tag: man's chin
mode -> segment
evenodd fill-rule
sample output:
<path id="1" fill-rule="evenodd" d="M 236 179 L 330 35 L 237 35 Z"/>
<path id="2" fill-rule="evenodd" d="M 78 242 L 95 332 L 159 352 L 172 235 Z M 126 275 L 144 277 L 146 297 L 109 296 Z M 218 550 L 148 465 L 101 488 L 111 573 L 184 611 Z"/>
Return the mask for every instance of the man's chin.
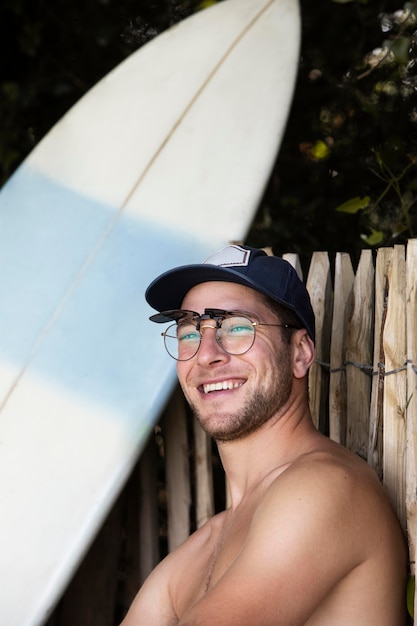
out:
<path id="1" fill-rule="evenodd" d="M 234 415 L 223 413 L 211 414 L 210 417 L 205 417 L 197 412 L 193 412 L 202 429 L 218 443 L 223 443 L 237 441 L 245 438 L 260 427 L 261 423 L 251 421 L 247 422 L 243 422 Z"/>

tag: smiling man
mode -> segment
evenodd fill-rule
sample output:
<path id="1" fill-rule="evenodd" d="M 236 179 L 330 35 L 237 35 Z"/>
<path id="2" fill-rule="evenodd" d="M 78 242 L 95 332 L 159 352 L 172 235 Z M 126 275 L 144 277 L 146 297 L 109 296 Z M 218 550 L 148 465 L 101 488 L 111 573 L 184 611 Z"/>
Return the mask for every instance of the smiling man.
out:
<path id="1" fill-rule="evenodd" d="M 315 322 L 308 294 L 293 268 L 283 260 L 247 246 L 228 246 L 202 264 L 179 267 L 159 276 L 147 289 L 147 301 L 159 312 L 150 319 L 169 325 L 163 334 L 166 349 L 177 362 L 178 378 L 186 398 L 204 430 L 215 438 L 231 490 L 231 506 L 208 522 L 158 565 L 143 585 L 122 624 L 128 626 L 404 626 L 407 553 L 400 527 L 377 477 L 365 462 L 318 432 L 312 423 L 308 400 L 308 370 L 314 358 Z"/>

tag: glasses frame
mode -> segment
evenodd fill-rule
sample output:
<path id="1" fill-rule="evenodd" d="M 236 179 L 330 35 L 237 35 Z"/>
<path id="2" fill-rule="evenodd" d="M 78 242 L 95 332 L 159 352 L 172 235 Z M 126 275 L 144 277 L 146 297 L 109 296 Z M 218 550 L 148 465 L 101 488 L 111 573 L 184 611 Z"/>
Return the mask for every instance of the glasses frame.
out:
<path id="1" fill-rule="evenodd" d="M 237 310 L 230 311 L 219 309 L 205 309 L 203 314 L 192 311 L 178 309 L 176 310 L 164 311 L 151 317 L 151 321 L 163 322 L 174 321 L 161 335 L 164 339 L 164 345 L 166 350 L 170 357 L 177 361 L 183 362 L 188 361 L 196 356 L 201 345 L 202 335 L 200 330 L 202 321 L 211 319 L 215 321 L 216 326 L 212 327 L 216 332 L 215 338 L 218 345 L 224 352 L 232 356 L 240 356 L 247 353 L 253 347 L 256 337 L 256 330 L 258 326 L 266 326 L 299 329 L 300 327 L 293 325 L 282 323 L 263 323 L 253 320 L 253 314 L 245 311 Z M 221 327 L 224 320 L 231 317 L 238 317 L 238 316 L 246 318 L 254 328 L 253 340 L 250 346 L 242 352 L 234 353 L 226 350 L 219 340 L 218 331 Z M 184 359 L 177 358 L 170 352 L 167 346 L 166 339 L 168 337 L 173 338 L 168 333 L 173 327 L 177 328 L 179 322 L 186 320 L 187 318 L 196 323 L 196 329 L 199 334 L 199 342 L 194 354 Z"/>

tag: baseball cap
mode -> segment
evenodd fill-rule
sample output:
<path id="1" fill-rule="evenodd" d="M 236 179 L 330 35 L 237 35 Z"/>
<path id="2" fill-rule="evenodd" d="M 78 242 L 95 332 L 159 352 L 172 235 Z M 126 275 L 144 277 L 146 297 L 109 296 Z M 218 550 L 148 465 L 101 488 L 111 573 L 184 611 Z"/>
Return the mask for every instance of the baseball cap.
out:
<path id="1" fill-rule="evenodd" d="M 161 274 L 148 286 L 145 296 L 148 303 L 155 309 L 160 312 L 181 308 L 182 301 L 189 290 L 200 283 L 214 281 L 237 283 L 251 288 L 278 302 L 295 313 L 313 341 L 315 341 L 315 318 L 308 291 L 291 264 L 279 257 L 267 255 L 264 250 L 241 245 L 228 245 L 212 255 L 202 263 L 180 266 Z M 152 321 L 167 322 L 172 318 L 152 316 Z"/>

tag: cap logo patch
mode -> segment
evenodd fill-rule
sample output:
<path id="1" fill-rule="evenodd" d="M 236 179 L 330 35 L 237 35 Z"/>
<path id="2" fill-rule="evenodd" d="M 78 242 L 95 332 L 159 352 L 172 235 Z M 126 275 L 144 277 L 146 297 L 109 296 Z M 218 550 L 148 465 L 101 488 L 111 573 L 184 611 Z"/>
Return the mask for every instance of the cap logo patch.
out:
<path id="1" fill-rule="evenodd" d="M 208 264 L 226 267 L 243 267 L 248 265 L 250 257 L 251 251 L 244 249 L 237 245 L 231 245 L 225 247 L 212 255 L 204 261 L 204 264 Z"/>

